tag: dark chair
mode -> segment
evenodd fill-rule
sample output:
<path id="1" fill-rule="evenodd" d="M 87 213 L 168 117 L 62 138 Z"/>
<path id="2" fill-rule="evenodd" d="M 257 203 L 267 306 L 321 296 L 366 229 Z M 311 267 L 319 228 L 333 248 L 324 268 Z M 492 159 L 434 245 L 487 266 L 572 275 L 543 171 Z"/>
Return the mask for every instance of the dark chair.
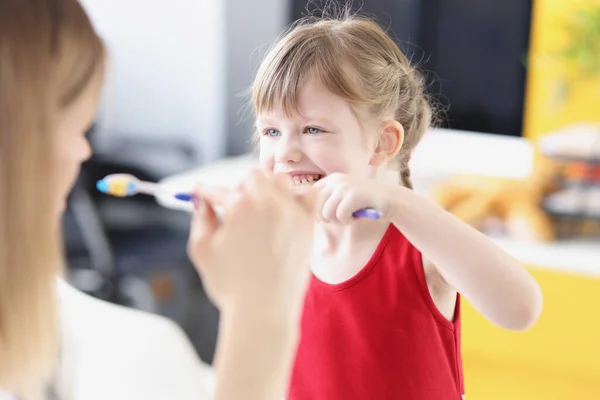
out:
<path id="1" fill-rule="evenodd" d="M 95 187 L 96 181 L 111 173 L 130 173 L 141 179 L 155 182 L 164 177 L 131 160 L 144 159 L 144 154 L 172 152 L 179 152 L 181 160 L 188 160 L 188 168 L 198 165 L 197 159 L 189 146 L 179 143 L 162 142 L 154 140 L 146 142 L 127 140 L 117 147 L 120 151 L 95 155 L 83 165 L 79 178 L 68 200 L 68 206 L 64 218 L 65 253 L 68 266 L 68 280 L 77 288 L 95 297 L 126 306 L 163 315 L 179 323 L 188 334 L 203 359 L 208 362 L 212 361 L 217 332 L 218 314 L 203 292 L 200 280 L 186 254 L 186 247 L 189 228 L 189 214 L 163 208 L 150 196 L 140 195 L 129 198 L 114 198 L 98 192 Z"/>

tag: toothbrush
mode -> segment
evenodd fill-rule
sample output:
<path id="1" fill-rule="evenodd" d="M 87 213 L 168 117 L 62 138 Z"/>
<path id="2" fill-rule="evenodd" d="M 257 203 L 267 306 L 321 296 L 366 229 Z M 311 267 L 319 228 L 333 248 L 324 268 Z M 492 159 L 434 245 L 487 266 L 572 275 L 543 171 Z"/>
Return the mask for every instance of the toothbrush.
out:
<path id="1" fill-rule="evenodd" d="M 185 202 L 191 202 L 195 199 L 193 194 L 181 192 L 174 192 L 157 183 L 141 181 L 135 176 L 128 174 L 111 174 L 98 181 L 96 185 L 97 190 L 105 194 L 117 197 L 129 197 L 140 193 L 150 195 L 157 196 L 162 194 L 172 196 L 176 199 Z M 373 208 L 364 208 L 353 213 L 354 218 L 363 218 L 377 220 L 381 218 L 381 212 Z"/>
<path id="2" fill-rule="evenodd" d="M 140 180 L 136 177 L 130 174 L 111 174 L 98 181 L 96 185 L 97 190 L 105 194 L 117 197 L 130 197 L 139 194 L 144 194 L 156 196 L 161 195 L 171 195 L 179 200 L 188 202 L 193 201 L 193 195 L 185 193 L 179 193 L 168 190 L 163 186 L 159 184 Z"/>

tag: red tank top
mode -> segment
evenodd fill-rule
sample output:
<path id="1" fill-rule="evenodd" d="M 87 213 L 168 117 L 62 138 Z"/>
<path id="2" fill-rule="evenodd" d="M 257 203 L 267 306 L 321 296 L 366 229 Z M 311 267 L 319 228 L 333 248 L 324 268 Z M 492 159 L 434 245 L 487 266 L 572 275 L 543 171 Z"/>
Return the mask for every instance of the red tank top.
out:
<path id="1" fill-rule="evenodd" d="M 454 322 L 448 321 L 438 310 L 430 296 L 423 270 L 421 253 L 391 224 L 367 265 L 352 278 L 343 283 L 332 285 L 324 283 L 313 276 L 306 298 L 301 325 L 301 336 L 288 394 L 288 400 L 376 400 L 399 399 L 422 400 L 460 400 L 463 393 L 462 361 L 460 354 L 460 308 L 458 299 Z"/>

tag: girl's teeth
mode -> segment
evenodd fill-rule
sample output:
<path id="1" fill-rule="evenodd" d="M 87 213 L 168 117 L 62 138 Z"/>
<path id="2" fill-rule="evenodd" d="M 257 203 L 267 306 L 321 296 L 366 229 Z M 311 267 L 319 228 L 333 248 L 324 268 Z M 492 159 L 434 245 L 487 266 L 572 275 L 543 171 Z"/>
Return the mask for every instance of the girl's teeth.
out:
<path id="1" fill-rule="evenodd" d="M 294 176 L 293 179 L 293 184 L 296 186 L 311 183 L 316 181 L 320 178 L 319 177 L 318 175 L 309 175 L 305 176 Z"/>

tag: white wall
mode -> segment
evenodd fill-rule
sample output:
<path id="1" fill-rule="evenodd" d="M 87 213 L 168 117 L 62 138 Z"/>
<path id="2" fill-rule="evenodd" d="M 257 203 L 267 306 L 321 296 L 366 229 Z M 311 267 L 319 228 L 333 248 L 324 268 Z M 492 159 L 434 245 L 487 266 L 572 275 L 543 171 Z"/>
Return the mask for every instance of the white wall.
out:
<path id="1" fill-rule="evenodd" d="M 204 162 L 214 161 L 228 153 L 239 153 L 247 151 L 253 121 L 251 115 L 244 119 L 242 113 L 246 100 L 237 96 L 250 85 L 259 60 L 288 22 L 290 0 L 81 0 L 97 29 L 109 48 L 111 69 L 106 86 L 99 121 L 101 149 L 109 147 L 115 136 L 181 137 L 191 140 L 200 152 Z"/>
<path id="2" fill-rule="evenodd" d="M 291 11 L 291 0 L 225 0 L 227 5 L 226 9 L 227 43 L 227 79 L 226 83 L 227 103 L 227 128 L 229 137 L 228 154 L 240 154 L 250 149 L 249 140 L 254 122 L 252 114 L 247 107 L 248 99 L 239 97 L 251 84 L 257 67 L 265 53 L 277 38 L 289 22 Z"/>
<path id="3" fill-rule="evenodd" d="M 191 140 L 200 152 L 204 161 L 213 161 L 224 154 L 226 145 L 225 122 L 225 7 L 220 0 L 82 0 L 100 34 L 104 39 L 109 49 L 111 60 L 111 69 L 107 83 L 99 121 L 101 144 L 108 145 L 114 135 L 161 137 L 181 137 Z"/>

